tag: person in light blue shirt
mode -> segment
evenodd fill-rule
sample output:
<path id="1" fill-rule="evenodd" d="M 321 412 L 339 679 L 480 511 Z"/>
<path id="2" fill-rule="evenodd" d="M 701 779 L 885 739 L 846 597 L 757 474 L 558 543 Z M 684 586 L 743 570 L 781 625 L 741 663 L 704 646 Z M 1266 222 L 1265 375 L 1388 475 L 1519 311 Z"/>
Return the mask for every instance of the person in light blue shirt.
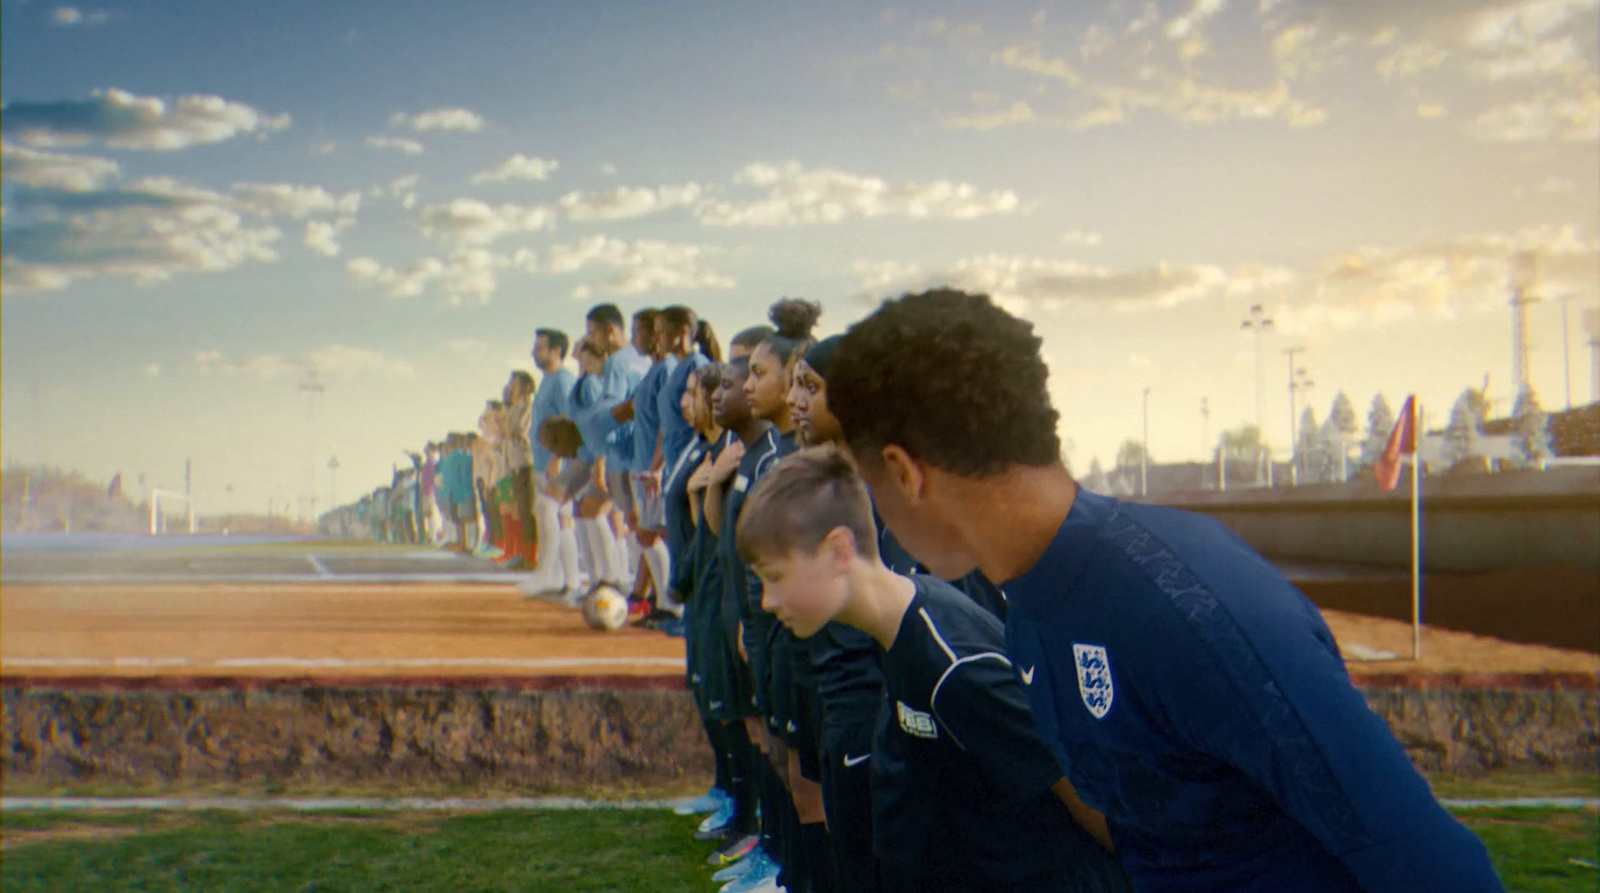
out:
<path id="1" fill-rule="evenodd" d="M 571 416 L 570 400 L 576 383 L 576 375 L 564 366 L 569 346 L 568 336 L 561 330 L 542 328 L 537 330 L 532 355 L 543 376 L 532 400 L 529 437 L 533 455 L 533 510 L 538 532 L 539 551 L 533 574 L 517 586 L 525 596 L 572 600 L 580 585 L 578 550 L 571 503 L 555 485 L 562 462 L 540 440 L 537 431 L 546 419 Z"/>
<path id="2" fill-rule="evenodd" d="M 679 364 L 679 357 L 666 350 L 661 336 L 661 313 L 655 310 L 644 310 L 635 315 L 635 339 L 643 343 L 654 362 L 632 394 L 634 417 L 623 430 L 633 436 L 627 468 L 634 511 L 629 519 L 643 560 L 649 571 L 657 609 L 650 621 L 657 622 L 682 616 L 682 604 L 671 591 L 671 556 L 665 536 L 665 509 L 660 490 L 660 470 L 654 463 L 659 459 L 662 424 L 659 396 L 668 380 Z"/>
<path id="3" fill-rule="evenodd" d="M 597 451 L 596 484 L 602 488 L 612 503 L 611 527 L 614 538 L 624 531 L 624 521 L 636 514 L 629 468 L 634 464 L 632 424 L 635 412 L 632 396 L 654 363 L 647 353 L 654 330 L 643 325 L 647 320 L 636 317 L 633 338 L 630 343 L 621 311 L 613 303 L 595 305 L 586 316 L 588 341 L 600 347 L 605 356 L 601 377 L 601 398 L 592 408 L 574 417 L 586 442 Z M 615 575 L 631 589 L 634 581 L 633 562 L 624 557 Z"/>
<path id="4" fill-rule="evenodd" d="M 1064 467 L 1040 340 L 1026 321 L 1011 316 L 985 296 L 939 290 L 893 299 L 848 331 L 830 366 L 829 403 L 884 522 L 907 551 L 944 579 L 980 570 L 1006 594 L 1005 645 L 1043 738 L 1066 772 L 1073 814 L 1114 851 L 1140 893 L 1498 893 L 1502 887 L 1482 843 L 1442 808 L 1392 732 L 1352 684 L 1332 636 L 1315 606 L 1259 554 L 1210 517 L 1159 506 L 1130 504 L 1084 492 Z"/>
<path id="5" fill-rule="evenodd" d="M 686 306 L 674 305 L 663 309 L 659 322 L 659 335 L 664 353 L 677 358 L 679 362 L 667 378 L 659 394 L 657 413 L 661 420 L 658 455 L 652 465 L 655 470 L 674 467 L 681 452 L 694 440 L 695 431 L 678 410 L 687 387 L 689 376 L 710 364 L 722 362 L 722 352 L 714 331 L 708 322 L 698 318 L 694 311 Z"/>
<path id="6" fill-rule="evenodd" d="M 619 428 L 611 406 L 605 402 L 603 380 L 608 343 L 585 337 L 577 346 L 576 352 L 581 372 L 569 399 L 570 419 L 577 428 L 583 442 L 573 463 L 564 462 L 556 485 L 566 497 L 575 501 L 575 520 L 578 542 L 587 556 L 592 584 L 611 584 L 621 591 L 627 591 L 628 570 L 614 528 L 605 514 L 612 501 L 603 484 L 603 456 L 608 447 L 607 438 Z"/>

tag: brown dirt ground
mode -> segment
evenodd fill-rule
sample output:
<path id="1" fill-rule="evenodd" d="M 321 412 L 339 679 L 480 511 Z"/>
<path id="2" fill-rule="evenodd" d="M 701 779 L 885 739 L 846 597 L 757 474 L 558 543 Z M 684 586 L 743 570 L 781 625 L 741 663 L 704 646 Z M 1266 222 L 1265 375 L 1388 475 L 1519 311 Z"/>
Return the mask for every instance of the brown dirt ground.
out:
<path id="1" fill-rule="evenodd" d="M 212 662 L 230 658 L 278 658 L 362 660 L 647 659 L 634 665 L 572 664 L 549 668 L 464 663 L 421 670 L 429 675 L 674 675 L 659 659 L 684 657 L 683 640 L 632 628 L 604 634 L 587 628 L 576 611 L 522 597 L 509 586 L 479 585 L 208 585 L 6 586 L 0 597 L 0 669 L 29 676 L 186 675 L 209 670 L 233 676 L 281 676 L 304 669 L 291 664 L 216 668 Z M 1348 660 L 1356 676 L 1401 673 L 1600 673 L 1600 655 L 1510 642 L 1450 630 L 1424 628 L 1422 662 Z M 1332 610 L 1323 611 L 1341 646 L 1357 644 L 1409 657 L 1411 644 L 1409 623 Z M 191 663 L 182 667 L 5 665 L 19 658 L 156 659 L 186 657 Z M 315 675 L 381 677 L 420 672 L 417 667 L 315 667 Z"/>
<path id="2" fill-rule="evenodd" d="M 431 675 L 614 674 L 671 675 L 661 658 L 684 659 L 684 640 L 637 628 L 600 633 L 587 628 L 577 611 L 523 597 L 510 586 L 468 585 L 208 585 L 6 586 L 0 596 L 0 668 L 33 676 L 192 674 L 214 661 L 231 658 L 277 658 L 362 660 L 467 659 L 648 659 L 638 665 L 576 664 L 546 669 L 462 664 L 404 671 Z M 18 658 L 153 658 L 189 658 L 191 666 L 175 668 L 5 666 Z M 318 667 L 316 675 L 393 676 L 396 666 Z M 232 675 L 281 676 L 294 665 L 212 669 Z"/>
<path id="3" fill-rule="evenodd" d="M 1412 632 L 1410 623 L 1325 609 L 1321 612 L 1345 653 L 1349 670 L 1354 677 L 1417 671 L 1429 673 L 1500 674 L 1574 673 L 1600 674 L 1600 655 L 1586 652 L 1510 642 L 1479 635 L 1424 626 L 1422 640 L 1422 661 L 1416 662 L 1409 659 L 1412 647 Z M 1405 660 L 1356 660 L 1349 650 L 1352 644 L 1394 653 Z"/>

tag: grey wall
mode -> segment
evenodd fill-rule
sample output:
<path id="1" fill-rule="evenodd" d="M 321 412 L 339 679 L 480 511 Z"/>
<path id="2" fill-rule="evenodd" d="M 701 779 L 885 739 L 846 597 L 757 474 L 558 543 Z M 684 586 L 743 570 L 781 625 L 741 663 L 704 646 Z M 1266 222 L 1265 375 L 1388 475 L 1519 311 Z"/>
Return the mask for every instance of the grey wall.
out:
<path id="1" fill-rule="evenodd" d="M 1425 478 L 1423 493 L 1423 551 L 1425 568 L 1436 571 L 1489 571 L 1566 566 L 1593 573 L 1600 568 L 1600 467 L 1570 467 L 1543 471 Z M 1410 563 L 1410 496 L 1408 479 L 1393 493 L 1383 493 L 1370 480 L 1334 485 L 1164 495 L 1150 500 L 1212 515 L 1264 554 L 1270 557 L 1408 568 Z"/>

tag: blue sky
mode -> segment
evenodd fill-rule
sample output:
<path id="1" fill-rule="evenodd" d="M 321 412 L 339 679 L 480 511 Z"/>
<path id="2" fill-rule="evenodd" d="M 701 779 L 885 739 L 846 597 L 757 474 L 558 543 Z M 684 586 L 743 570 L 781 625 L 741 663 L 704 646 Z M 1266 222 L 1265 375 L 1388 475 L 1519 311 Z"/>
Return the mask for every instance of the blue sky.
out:
<path id="1" fill-rule="evenodd" d="M 341 499 L 383 482 L 402 449 L 471 423 L 544 324 L 577 330 L 588 303 L 695 305 L 726 335 L 759 319 L 779 294 L 823 300 L 825 331 L 839 331 L 883 296 L 943 282 L 987 291 L 1040 326 L 1074 464 L 1081 469 L 1139 431 L 1140 392 L 1150 386 L 1153 456 L 1185 460 L 1203 452 L 1199 399 L 1212 406 L 1211 432 L 1255 418 L 1254 350 L 1237 325 L 1252 303 L 1264 303 L 1280 329 L 1266 344 L 1266 434 L 1279 446 L 1289 439 L 1281 348 L 1304 344 L 1319 417 L 1340 387 L 1364 410 L 1379 388 L 1396 404 L 1411 390 L 1442 412 L 1462 387 L 1491 374 L 1491 394 L 1511 400 L 1507 259 L 1518 250 L 1539 251 L 1545 296 L 1572 296 L 1574 399 L 1590 400 L 1579 309 L 1600 300 L 1600 100 L 1595 0 L 1278 0 L 1024 4 L 488 3 L 113 3 L 76 6 L 0 1 L 0 120 L 4 124 L 3 451 L 9 461 L 45 457 L 105 478 L 118 471 L 174 486 L 192 455 L 201 510 L 262 507 L 304 491 L 308 412 L 295 384 L 312 368 L 328 389 L 317 405 L 316 464 L 338 455 Z M 1547 406 L 1563 403 L 1559 304 L 1533 308 L 1534 384 Z"/>

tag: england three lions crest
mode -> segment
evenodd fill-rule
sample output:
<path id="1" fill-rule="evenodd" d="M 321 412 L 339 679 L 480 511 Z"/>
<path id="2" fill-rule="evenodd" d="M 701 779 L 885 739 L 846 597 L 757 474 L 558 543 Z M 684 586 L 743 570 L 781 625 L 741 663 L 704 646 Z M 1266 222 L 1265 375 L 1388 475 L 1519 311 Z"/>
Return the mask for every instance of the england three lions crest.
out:
<path id="1" fill-rule="evenodd" d="M 1087 709 L 1097 719 L 1103 719 L 1111 708 L 1115 695 L 1107 650 L 1102 646 L 1073 643 L 1073 649 L 1080 694 Z"/>

